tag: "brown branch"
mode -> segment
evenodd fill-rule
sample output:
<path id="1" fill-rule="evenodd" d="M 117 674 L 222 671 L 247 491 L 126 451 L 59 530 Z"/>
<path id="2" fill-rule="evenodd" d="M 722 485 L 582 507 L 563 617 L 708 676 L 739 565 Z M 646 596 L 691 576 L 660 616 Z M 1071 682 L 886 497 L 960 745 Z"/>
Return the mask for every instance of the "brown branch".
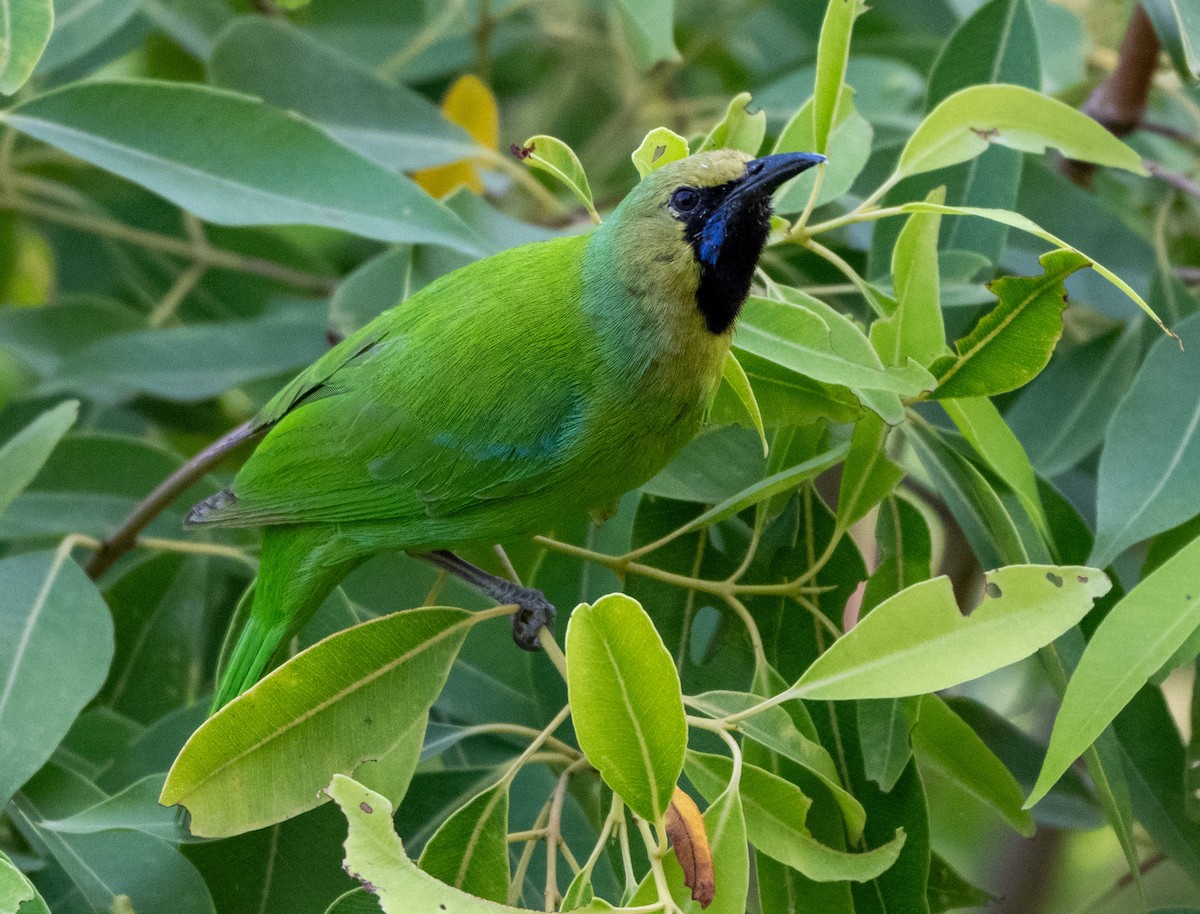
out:
<path id="1" fill-rule="evenodd" d="M 228 453 L 259 432 L 249 421 L 232 430 L 197 454 L 167 478 L 137 505 L 115 534 L 103 541 L 84 569 L 91 579 L 96 580 L 137 543 L 138 534 L 147 526 L 184 491 L 201 478 Z"/>
<path id="2" fill-rule="evenodd" d="M 1160 164 L 1151 160 L 1143 160 L 1144 165 L 1151 175 L 1178 190 L 1193 197 L 1200 198 L 1200 183 L 1185 175 L 1175 172 L 1164 167 Z"/>
<path id="3" fill-rule="evenodd" d="M 1117 136 L 1124 136 L 1138 128 L 1142 121 L 1160 52 L 1160 42 L 1149 17 L 1139 3 L 1134 8 L 1119 50 L 1118 63 L 1112 74 L 1092 91 L 1082 108 L 1083 112 L 1096 120 Z M 1064 173 L 1080 186 L 1089 187 L 1096 165 L 1067 159 L 1063 164 Z"/>

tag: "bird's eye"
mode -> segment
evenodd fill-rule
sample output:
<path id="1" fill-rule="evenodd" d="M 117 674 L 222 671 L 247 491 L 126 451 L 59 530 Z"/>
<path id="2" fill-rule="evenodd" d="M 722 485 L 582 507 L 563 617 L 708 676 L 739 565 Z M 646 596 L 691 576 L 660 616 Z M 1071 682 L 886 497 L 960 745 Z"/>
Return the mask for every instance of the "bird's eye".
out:
<path id="1" fill-rule="evenodd" d="M 700 201 L 700 195 L 692 188 L 685 187 L 677 189 L 673 194 L 670 203 L 672 208 L 679 213 L 688 213 L 696 209 Z"/>

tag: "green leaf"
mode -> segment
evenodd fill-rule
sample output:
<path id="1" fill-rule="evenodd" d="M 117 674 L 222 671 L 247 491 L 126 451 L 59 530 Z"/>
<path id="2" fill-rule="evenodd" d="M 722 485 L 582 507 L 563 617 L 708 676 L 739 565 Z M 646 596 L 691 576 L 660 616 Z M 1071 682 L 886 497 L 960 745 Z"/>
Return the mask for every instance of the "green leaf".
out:
<path id="1" fill-rule="evenodd" d="M 446 885 L 420 869 L 407 857 L 402 842 L 393 829 L 393 807 L 386 799 L 343 775 L 335 775 L 326 792 L 342 810 L 349 822 L 349 833 L 345 843 L 345 868 L 353 877 L 370 886 L 385 914 L 411 914 L 413 899 L 419 899 L 431 910 L 452 912 L 456 914 L 514 914 L 522 910 L 475 897 Z M 612 910 L 611 906 L 596 899 L 586 907 L 577 909 L 585 914 Z"/>
<path id="2" fill-rule="evenodd" d="M 931 855 L 927 892 L 930 914 L 942 914 L 947 911 L 963 908 L 983 907 L 994 900 L 994 896 L 968 882 L 939 855 L 935 853 Z"/>
<path id="3" fill-rule="evenodd" d="M 856 719 L 865 776 L 876 783 L 883 792 L 890 793 L 906 769 L 912 757 L 911 733 L 916 723 L 920 704 L 916 697 L 886 699 L 864 699 L 855 703 Z"/>
<path id="4" fill-rule="evenodd" d="M 0 93 L 11 96 L 24 84 L 33 71 L 51 36 L 54 20 L 53 0 L 0 0 Z"/>
<path id="5" fill-rule="evenodd" d="M 566 186 L 585 206 L 595 222 L 599 222 L 587 176 L 574 150 L 561 140 L 547 135 L 536 135 L 529 138 L 521 145 L 520 157 L 530 166 L 551 175 Z"/>
<path id="6" fill-rule="evenodd" d="M 781 471 L 756 483 L 693 519 L 683 526 L 680 532 L 685 533 L 722 521 L 739 513 L 747 508 L 767 500 L 779 494 L 792 491 L 804 482 L 843 460 L 848 453 L 849 445 L 843 442 L 797 465 Z"/>
<path id="7" fill-rule="evenodd" d="M 926 367 L 946 351 L 946 340 L 941 308 L 938 266 L 938 241 L 941 219 L 937 213 L 913 213 L 898 237 L 892 257 L 892 270 L 897 307 L 893 315 L 873 322 L 870 331 L 871 342 L 886 365 L 904 365 L 909 357 Z M 941 204 L 945 198 L 945 188 L 939 188 L 930 192 L 926 202 Z"/>
<path id="8" fill-rule="evenodd" d="M 283 19 L 247 15 L 237 19 L 222 31 L 207 61 L 208 77 L 214 85 L 255 96 L 275 107 L 294 112 L 313 121 L 341 143 L 392 171 L 410 171 L 455 161 L 479 154 L 479 148 L 461 127 L 448 121 L 437 107 L 420 94 L 400 84 L 388 82 L 351 57 L 321 43 Z"/>
<path id="9" fill-rule="evenodd" d="M 183 403 L 206 400 L 247 382 L 290 373 L 312 362 L 327 350 L 323 320 L 310 307 L 273 309 L 257 319 L 139 331 L 104 338 L 78 351 L 57 375 L 46 380 L 41 388 L 48 393 L 76 392 L 102 402 L 119 403 L 143 394 Z"/>
<path id="10" fill-rule="evenodd" d="M 1096 540 L 1091 560 L 1107 564 L 1132 544 L 1184 522 L 1200 510 L 1200 403 L 1194 394 L 1200 384 L 1200 365 L 1191 353 L 1200 345 L 1200 314 L 1177 324 L 1178 335 L 1188 349 L 1182 354 L 1170 340 L 1158 340 L 1146 356 L 1131 387 L 1119 403 L 1106 432 L 1098 476 Z"/>
<path id="11" fill-rule="evenodd" d="M 165 780 L 166 774 L 161 773 L 146 776 L 118 793 L 63 819 L 43 821 L 42 827 L 63 834 L 90 834 L 115 829 L 133 829 L 175 843 L 179 843 L 190 839 L 183 822 L 175 812 L 159 805 L 157 801 Z"/>
<path id="12" fill-rule="evenodd" d="M 381 914 L 382 909 L 377 898 L 363 887 L 359 887 L 344 894 L 337 899 L 325 909 L 324 914 Z"/>
<path id="13" fill-rule="evenodd" d="M 674 0 L 612 0 L 638 65 L 643 69 L 648 69 L 660 61 L 676 61 L 681 59 L 674 40 Z"/>
<path id="14" fill-rule="evenodd" d="M 861 853 L 847 853 L 820 843 L 813 836 L 805 824 L 812 801 L 794 784 L 751 764 L 743 764 L 739 785 L 744 809 L 747 835 L 757 850 L 819 882 L 849 880 L 861 882 L 875 878 L 894 863 L 905 841 L 905 832 L 900 828 L 889 843 Z M 688 777 L 704 797 L 713 803 L 729 783 L 732 772 L 732 761 L 726 757 L 688 751 L 686 766 Z"/>
<path id="15" fill-rule="evenodd" d="M 37 73 L 47 72 L 73 62 L 93 50 L 118 32 L 138 11 L 141 4 L 138 0 L 57 0 L 54 4 L 54 30 L 37 66 Z"/>
<path id="16" fill-rule="evenodd" d="M 404 245 L 392 248 L 366 261 L 341 281 L 330 300 L 329 317 L 329 330 L 343 339 L 362 327 L 385 310 L 402 302 L 417 290 L 419 283 L 414 282 L 414 251 L 411 246 Z"/>
<path id="17" fill-rule="evenodd" d="M 510 881 L 507 838 L 509 803 L 509 784 L 502 781 L 478 794 L 443 822 L 422 850 L 418 865 L 423 870 L 446 884 L 478 897 L 503 902 L 507 899 Z"/>
<path id="18" fill-rule="evenodd" d="M 49 910 L 41 896 L 30 880 L 0 851 L 0 914 L 50 914 Z"/>
<path id="19" fill-rule="evenodd" d="M 933 488 L 946 503 L 967 539 L 978 561 L 985 567 L 997 567 L 1012 559 L 1028 562 L 1030 555 L 1012 516 L 987 478 L 961 453 L 945 441 L 942 435 L 930 427 L 915 423 L 906 427 L 906 439 L 912 444 Z"/>
<path id="20" fill-rule="evenodd" d="M 1032 277 L 1006 277 L 993 281 L 989 287 L 997 297 L 998 304 L 977 322 L 969 334 L 955 342 L 956 355 L 942 356 L 929 367 L 939 381 L 933 396 L 940 398 L 956 398 L 990 396 L 1011 391 L 1026 384 L 1045 367 L 1062 332 L 1061 315 L 1067 304 L 1063 280 L 1088 263 L 1077 251 L 1060 250 L 1047 253 L 1040 258 L 1044 274 Z"/>
<path id="21" fill-rule="evenodd" d="M 942 576 L 913 585 L 882 603 L 820 656 L 790 690 L 798 698 L 826 700 L 901 697 L 935 691 L 966 682 L 1025 658 L 1077 624 L 1111 585 L 1107 577 L 1096 569 L 1073 566 L 1015 565 L 985 573 L 985 601 L 968 616 L 961 614 L 949 578 Z"/>
<path id="22" fill-rule="evenodd" d="M 432 200 L 408 179 L 359 156 L 310 123 L 247 96 L 194 84 L 131 79 L 79 82 L 35 98 L 3 114 L 3 120 L 20 131 L 139 184 L 208 221 L 225 225 L 303 224 L 331 227 L 384 241 L 440 244 L 477 256 L 483 252 L 481 242 L 456 216 Z"/>
<path id="23" fill-rule="evenodd" d="M 875 529 L 875 538 L 879 554 L 879 563 L 867 582 L 862 603 L 862 613 L 865 614 L 887 597 L 892 596 L 912 584 L 929 578 L 931 574 L 932 544 L 929 525 L 920 509 L 904 497 L 894 495 L 881 502 Z"/>
<path id="24" fill-rule="evenodd" d="M 0 641 L 0 802 L 6 803 L 16 790 L 47 761 L 79 713 L 102 686 L 114 652 L 111 617 L 95 585 L 69 557 L 65 549 L 54 552 L 29 553 L 0 560 L 0 630 L 6 633 Z"/>
<path id="25" fill-rule="evenodd" d="M 904 471 L 888 458 L 886 448 L 890 427 L 873 413 L 868 413 L 855 425 L 840 485 L 837 506 L 837 521 L 839 529 L 847 530 L 890 493 L 905 476 Z"/>
<path id="26" fill-rule="evenodd" d="M 1137 304 L 1168 336 L 1175 336 L 1142 297 L 1123 280 L 1106 267 L 1085 255 L 1077 249 L 1020 214 L 1006 210 L 975 207 L 936 206 L 928 203 L 909 203 L 900 207 L 903 212 L 925 211 L 956 215 L 972 215 L 998 222 L 1022 230 L 1045 240 L 1065 251 L 1072 251 L 1087 260 L 1092 269 L 1110 282 Z"/>
<path id="27" fill-rule="evenodd" d="M 734 97 L 730 102 L 723 118 L 711 131 L 696 151 L 703 152 L 715 149 L 735 149 L 752 156 L 756 156 L 763 142 L 766 130 L 766 113 L 761 110 L 752 114 L 748 111 L 752 96 L 746 91 Z"/>
<path id="28" fill-rule="evenodd" d="M 1036 803 L 1080 754 L 1092 744 L 1145 683 L 1168 660 L 1200 624 L 1200 539 L 1196 539 L 1148 575 L 1111 610 L 1096 630 L 1070 680 L 1057 717 L 1043 768 L 1026 805 Z"/>
<path id="29" fill-rule="evenodd" d="M 321 803 L 319 783 L 333 773 L 355 770 L 362 763 L 391 751 L 435 700 L 474 618 L 468 611 L 436 607 L 404 611 L 366 622 L 330 637 L 292 658 L 204 723 L 187 742 L 171 769 L 160 801 L 165 805 L 184 805 L 191 814 L 191 830 L 194 835 L 215 837 L 236 834 L 286 819 Z M 276 776 L 281 765 L 292 771 L 285 783 Z M 306 763 L 301 767 L 294 762 L 302 752 Z"/>
<path id="30" fill-rule="evenodd" d="M 776 196 L 774 212 L 786 214 L 802 212 L 808 204 L 818 173 L 823 172 L 821 186 L 813 206 L 820 206 L 837 199 L 847 193 L 865 166 L 870 155 L 874 133 L 873 127 L 853 106 L 853 90 L 846 87 L 837 109 L 837 118 L 828 142 L 828 161 L 815 169 L 809 169 L 787 183 Z M 813 112 L 814 100 L 810 98 L 793 116 L 781 132 L 772 152 L 811 152 L 816 147 Z"/>
<path id="31" fill-rule="evenodd" d="M 747 737 L 797 764 L 811 773 L 823 783 L 840 808 L 852 841 L 857 841 L 861 835 L 866 815 L 861 805 L 841 784 L 835 763 L 825 748 L 802 734 L 785 710 L 778 706 L 771 706 L 751 716 L 738 719 L 737 729 Z M 688 698 L 688 704 L 716 718 L 745 711 L 761 703 L 763 698 L 746 693 L 727 691 L 712 691 Z"/>
<path id="32" fill-rule="evenodd" d="M 687 140 L 665 127 L 659 127 L 648 132 L 639 146 L 630 156 L 641 178 L 645 177 L 662 166 L 689 156 L 689 148 Z"/>
<path id="33" fill-rule="evenodd" d="M 974 158 L 994 143 L 1026 152 L 1040 153 L 1053 146 L 1068 158 L 1124 169 L 1139 175 L 1147 174 L 1138 154 L 1095 121 L 1068 105 L 1022 86 L 994 84 L 968 87 L 948 97 L 935 108 L 912 134 L 900 156 L 895 176 L 902 177 L 946 167 Z"/>
<path id="34" fill-rule="evenodd" d="M 1038 490 L 1036 477 L 1031 464 L 1020 442 L 989 399 L 988 398 L 946 399 L 940 401 L 946 412 L 983 460 L 1013 491 L 1035 526 L 1048 544 L 1051 540 L 1049 526 Z"/>
<path id="35" fill-rule="evenodd" d="M 722 374 L 723 382 L 731 388 L 749 417 L 762 442 L 764 457 L 768 455 L 769 448 L 761 412 L 749 379 L 732 349 L 728 354 L 723 365 Z"/>
<path id="36" fill-rule="evenodd" d="M 0 516 L 16 498 L 31 483 L 48 459 L 60 440 L 75 422 L 78 414 L 78 401 L 71 400 L 64 402 L 40 415 L 0 447 Z"/>
<path id="37" fill-rule="evenodd" d="M 1057 476 L 1074 466 L 1098 447 L 1117 406 L 1133 382 L 1141 355 L 1141 327 L 1136 322 L 1124 330 L 1117 328 L 1053 358 L 1036 383 L 1027 387 L 1004 416 L 1023 444 L 1034 467 L 1046 478 Z"/>
<path id="38" fill-rule="evenodd" d="M 1023 792 L 1012 774 L 971 728 L 937 695 L 923 695 L 920 700 L 920 710 L 912 735 L 914 749 L 920 760 L 995 811 L 1018 833 L 1029 837 L 1035 831 L 1032 816 L 1022 806 Z"/>
<path id="39" fill-rule="evenodd" d="M 687 734 L 678 674 L 674 662 L 641 604 L 622 594 L 610 594 L 591 604 L 581 604 L 573 611 L 567 628 L 566 645 L 569 698 L 578 742 L 588 760 L 634 812 L 649 822 L 658 822 L 666 810 L 683 765 Z"/>
<path id="40" fill-rule="evenodd" d="M 824 154 L 828 152 L 830 134 L 837 120 L 844 85 L 854 21 L 867 7 L 858 0 L 830 0 L 822 25 L 817 51 L 815 84 L 813 96 L 814 147 L 811 151 Z"/>
<path id="41" fill-rule="evenodd" d="M 1159 39 L 1181 77 L 1190 82 L 1200 76 L 1200 4 L 1195 0 L 1148 0 L 1142 6 L 1150 16 Z"/>
<path id="42" fill-rule="evenodd" d="M 734 335 L 734 351 L 746 351 L 819 381 L 847 386 L 866 405 L 891 424 L 899 424 L 904 415 L 900 397 L 914 397 L 935 384 L 925 369 L 911 361 L 903 368 L 885 368 L 861 331 L 844 316 L 827 320 L 823 310 L 816 310 L 806 296 L 796 295 L 797 301 L 784 302 L 751 296 L 744 307 Z"/>

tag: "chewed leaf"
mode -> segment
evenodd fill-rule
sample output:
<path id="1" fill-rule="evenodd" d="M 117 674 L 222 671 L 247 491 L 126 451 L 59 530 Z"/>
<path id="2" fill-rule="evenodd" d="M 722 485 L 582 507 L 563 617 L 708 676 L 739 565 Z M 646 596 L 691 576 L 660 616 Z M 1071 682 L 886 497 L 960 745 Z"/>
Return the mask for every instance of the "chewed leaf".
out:
<path id="1" fill-rule="evenodd" d="M 752 114 L 749 110 L 751 95 L 743 91 L 730 102 L 724 117 L 712 130 L 701 144 L 697 152 L 702 152 L 717 149 L 736 149 L 753 156 L 757 154 L 766 132 L 766 112 L 761 110 Z"/>
<path id="2" fill-rule="evenodd" d="M 972 86 L 955 93 L 940 103 L 913 133 L 900 156 L 896 174 L 903 177 L 947 167 L 974 158 L 994 143 L 1027 152 L 1040 153 L 1053 146 L 1069 158 L 1125 169 L 1139 175 L 1147 174 L 1138 154 L 1094 120 L 1068 105 L 1025 87 L 1015 85 L 994 84 Z"/>
<path id="3" fill-rule="evenodd" d="M 667 127 L 659 127 L 648 132 L 639 147 L 631 154 L 631 158 L 641 177 L 645 177 L 662 166 L 686 157 L 689 153 L 688 141 Z"/>
<path id="4" fill-rule="evenodd" d="M 529 138 L 519 147 L 513 146 L 513 153 L 530 166 L 552 175 L 564 184 L 585 206 L 594 222 L 599 223 L 600 219 L 594 205 L 591 189 L 582 165 L 574 151 L 566 144 L 555 137 L 544 135 L 536 135 Z"/>
<path id="5" fill-rule="evenodd" d="M 345 844 L 345 870 L 375 894 L 384 914 L 412 914 L 414 899 L 420 899 L 426 910 L 456 914 L 525 914 L 525 910 L 479 898 L 445 884 L 422 870 L 407 856 L 402 842 L 393 827 L 393 807 L 387 799 L 344 775 L 335 775 L 325 793 L 335 801 L 347 819 L 349 828 Z M 597 899 L 577 911 L 586 914 L 613 910 L 609 904 Z"/>
<path id="6" fill-rule="evenodd" d="M 790 692 L 796 696 L 808 699 L 892 698 L 933 692 L 966 682 L 1025 658 L 1073 627 L 1112 586 L 1108 578 L 1098 569 L 1071 566 L 1015 565 L 987 573 L 984 602 L 967 617 L 959 610 L 949 579 L 943 576 L 911 586 L 878 605 L 809 667 Z"/>

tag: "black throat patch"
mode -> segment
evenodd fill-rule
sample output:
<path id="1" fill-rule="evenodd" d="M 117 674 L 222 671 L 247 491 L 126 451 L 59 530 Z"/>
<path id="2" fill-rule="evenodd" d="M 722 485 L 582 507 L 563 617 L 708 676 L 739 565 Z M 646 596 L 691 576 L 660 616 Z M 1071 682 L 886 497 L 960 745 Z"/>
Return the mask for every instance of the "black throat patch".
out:
<path id="1" fill-rule="evenodd" d="M 718 186 L 694 189 L 701 201 L 689 214 L 675 216 L 685 225 L 684 234 L 700 267 L 700 277 L 696 295 L 696 302 L 710 332 L 718 336 L 729 331 L 747 297 L 755 269 L 770 230 L 771 203 L 769 194 L 748 196 L 728 207 L 721 206 L 739 182 L 732 181 Z"/>

